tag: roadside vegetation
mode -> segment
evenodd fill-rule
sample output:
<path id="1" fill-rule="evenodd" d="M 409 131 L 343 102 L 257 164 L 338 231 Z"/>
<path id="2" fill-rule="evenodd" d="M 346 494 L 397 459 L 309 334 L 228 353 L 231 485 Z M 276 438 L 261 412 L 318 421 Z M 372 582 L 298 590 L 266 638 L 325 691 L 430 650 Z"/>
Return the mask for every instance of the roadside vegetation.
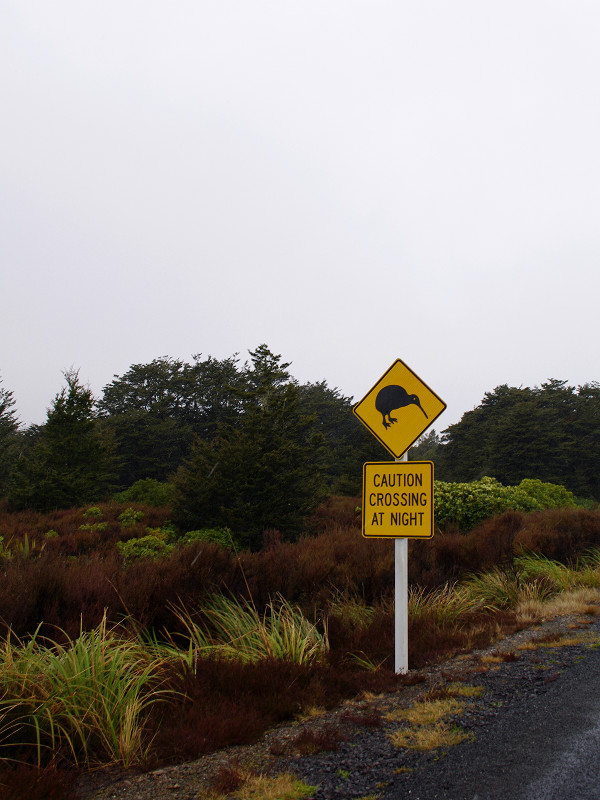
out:
<path id="1" fill-rule="evenodd" d="M 145 768 L 187 760 L 221 747 L 255 741 L 268 727 L 370 692 L 393 691 L 412 678 L 393 674 L 393 542 L 367 540 L 360 536 L 358 498 L 336 497 L 320 507 L 311 522 L 311 535 L 288 543 L 271 531 L 260 551 L 240 550 L 227 530 L 210 528 L 182 534 L 170 521 L 170 508 L 131 503 L 111 503 L 44 514 L 29 511 L 0 513 L 2 542 L 0 588 L 1 626 L 0 785 L 22 787 L 41 774 L 57 791 L 81 769 L 109 765 Z M 600 513 L 574 506 L 529 512 L 510 511 L 487 519 L 464 534 L 451 525 L 431 540 L 411 542 L 409 549 L 409 665 L 411 670 L 486 643 L 552 613 L 594 612 L 600 608 Z M 422 726 L 416 746 L 461 734 L 455 726 L 446 727 L 442 713 L 435 725 Z M 148 537 L 166 545 L 163 551 L 143 546 Z M 133 541 L 142 543 L 138 550 L 118 546 Z"/>

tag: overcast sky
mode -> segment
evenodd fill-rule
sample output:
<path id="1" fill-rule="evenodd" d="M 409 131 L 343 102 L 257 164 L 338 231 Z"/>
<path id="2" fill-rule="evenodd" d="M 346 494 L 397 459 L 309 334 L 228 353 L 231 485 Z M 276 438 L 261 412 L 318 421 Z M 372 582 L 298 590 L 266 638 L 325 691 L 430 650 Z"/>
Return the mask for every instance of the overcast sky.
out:
<path id="1" fill-rule="evenodd" d="M 433 427 L 439 430 L 456 421 L 499 384 L 536 386 L 552 376 L 576 385 L 600 379 L 600 3 L 596 0 L 361 0 L 94 0 L 0 0 L 0 375 L 5 389 L 13 390 L 22 422 L 43 423 L 48 405 L 64 383 L 62 371 L 73 366 L 96 393 L 130 366 L 165 355 L 190 360 L 195 352 L 222 358 L 265 344 L 292 363 L 291 373 L 302 382 L 323 380 L 358 401 L 398 357 L 407 363 L 449 406 Z"/>

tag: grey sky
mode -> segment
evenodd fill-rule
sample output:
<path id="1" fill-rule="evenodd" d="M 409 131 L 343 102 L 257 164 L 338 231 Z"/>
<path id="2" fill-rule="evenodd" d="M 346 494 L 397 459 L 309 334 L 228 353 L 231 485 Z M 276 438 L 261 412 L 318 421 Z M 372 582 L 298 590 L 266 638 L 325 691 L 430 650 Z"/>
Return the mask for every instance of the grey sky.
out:
<path id="1" fill-rule="evenodd" d="M 596 0 L 415 1 L 157 0 L 0 0 L 0 254 L 2 269 L 0 372 L 4 387 L 13 391 L 23 422 L 43 422 L 47 406 L 64 382 L 60 371 L 74 365 L 98 395 L 115 373 L 165 354 L 189 360 L 194 352 L 222 358 L 264 343 L 292 363 L 291 373 L 301 381 L 322 380 L 359 400 L 395 359 L 400 357 L 449 404 L 436 429 L 456 421 L 499 383 L 535 385 L 553 376 L 577 384 L 600 379 L 597 350 L 600 271 L 600 5 Z"/>

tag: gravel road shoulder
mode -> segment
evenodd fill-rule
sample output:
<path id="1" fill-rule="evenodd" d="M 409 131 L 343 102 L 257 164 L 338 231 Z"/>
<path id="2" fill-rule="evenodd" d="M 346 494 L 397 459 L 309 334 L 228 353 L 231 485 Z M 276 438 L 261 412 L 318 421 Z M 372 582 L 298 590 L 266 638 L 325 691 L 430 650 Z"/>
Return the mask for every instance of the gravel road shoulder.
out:
<path id="1" fill-rule="evenodd" d="M 560 634 L 600 636 L 600 619 L 576 617 L 556 618 L 504 638 L 488 648 L 455 658 L 434 668 L 410 674 L 415 683 L 394 693 L 351 702 L 334 712 L 306 722 L 280 726 L 268 732 L 257 745 L 232 748 L 186 763 L 143 774 L 107 772 L 85 777 L 79 786 L 78 800 L 196 800 L 200 791 L 205 789 L 212 774 L 226 764 L 293 772 L 315 787 L 314 800 L 373 798 L 384 800 L 409 797 L 418 800 L 450 800 L 516 797 L 515 793 L 503 795 L 493 781 L 507 768 L 507 759 L 517 766 L 526 741 L 516 741 L 511 732 L 520 721 L 519 737 L 532 739 L 528 718 L 538 727 L 544 723 L 543 708 L 549 691 L 555 694 L 571 681 L 581 682 L 586 659 L 597 658 L 600 673 L 600 653 L 585 643 L 564 647 L 527 647 L 530 643 Z M 452 748 L 428 751 L 417 751 L 393 746 L 388 735 L 405 723 L 388 721 L 385 716 L 397 708 L 408 708 L 421 695 L 456 681 L 484 688 L 481 696 L 466 703 L 455 723 L 468 734 L 468 739 Z M 294 755 L 293 743 L 300 731 L 344 733 L 336 749 L 309 755 Z M 476 763 L 477 753 L 486 761 L 490 795 Z M 508 746 L 499 749 L 493 732 L 502 730 Z M 529 765 L 525 762 L 522 780 L 526 782 Z M 468 780 L 480 788 L 474 795 Z"/>

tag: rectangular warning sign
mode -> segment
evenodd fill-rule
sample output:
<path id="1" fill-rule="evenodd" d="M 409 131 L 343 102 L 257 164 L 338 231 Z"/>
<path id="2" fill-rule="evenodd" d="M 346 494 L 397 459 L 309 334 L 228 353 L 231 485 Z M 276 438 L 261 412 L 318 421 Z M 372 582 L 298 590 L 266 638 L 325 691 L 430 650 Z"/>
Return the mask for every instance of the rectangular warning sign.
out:
<path id="1" fill-rule="evenodd" d="M 368 462 L 363 465 L 362 532 L 366 538 L 432 538 L 434 531 L 433 473 L 433 463 L 428 461 L 401 462 Z"/>

